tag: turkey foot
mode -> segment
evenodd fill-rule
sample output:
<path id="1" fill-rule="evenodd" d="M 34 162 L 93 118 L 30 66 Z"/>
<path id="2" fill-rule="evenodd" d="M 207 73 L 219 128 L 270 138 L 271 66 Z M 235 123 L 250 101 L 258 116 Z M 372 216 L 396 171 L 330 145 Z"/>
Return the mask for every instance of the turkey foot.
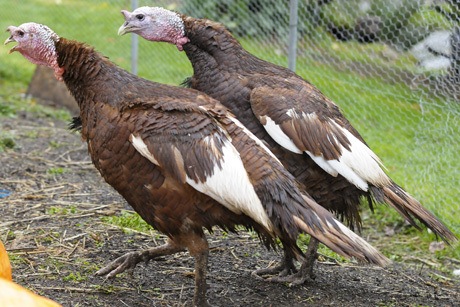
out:
<path id="1" fill-rule="evenodd" d="M 261 280 L 271 280 L 271 278 L 265 278 L 262 276 L 267 275 L 273 275 L 278 274 L 279 277 L 289 276 L 290 275 L 297 272 L 297 270 L 294 264 L 293 257 L 287 254 L 285 254 L 281 263 L 282 264 L 272 267 L 264 268 L 253 271 L 251 274 L 254 277 Z"/>
<path id="2" fill-rule="evenodd" d="M 281 276 L 281 275 L 269 278 L 267 280 L 272 282 L 276 282 L 289 283 L 289 286 L 294 286 L 303 284 L 306 281 L 310 279 L 315 279 L 316 277 L 313 271 L 314 265 L 317 258 L 317 252 L 319 241 L 312 237 L 308 245 L 308 249 L 304 260 L 298 272 L 294 273 L 295 274 Z"/>
<path id="3" fill-rule="evenodd" d="M 132 269 L 140 262 L 147 262 L 152 259 L 162 256 L 173 254 L 181 251 L 185 251 L 184 248 L 176 245 L 170 241 L 163 245 L 142 251 L 131 252 L 124 255 L 118 258 L 96 272 L 97 276 L 107 275 L 107 278 L 112 278 L 128 269 Z"/>

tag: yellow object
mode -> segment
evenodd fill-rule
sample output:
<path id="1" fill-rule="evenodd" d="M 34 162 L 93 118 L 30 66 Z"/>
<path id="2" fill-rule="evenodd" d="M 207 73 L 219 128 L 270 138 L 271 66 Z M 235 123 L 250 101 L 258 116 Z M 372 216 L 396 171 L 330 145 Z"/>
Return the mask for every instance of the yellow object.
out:
<path id="1" fill-rule="evenodd" d="M 11 266 L 5 247 L 0 240 L 0 307 L 62 307 L 61 305 L 51 300 L 38 295 L 13 282 L 12 281 L 12 273 Z"/>
<path id="2" fill-rule="evenodd" d="M 11 267 L 7 253 L 5 248 L 2 242 L 0 240 L 0 278 L 2 278 L 11 281 L 12 279 L 12 272 Z"/>

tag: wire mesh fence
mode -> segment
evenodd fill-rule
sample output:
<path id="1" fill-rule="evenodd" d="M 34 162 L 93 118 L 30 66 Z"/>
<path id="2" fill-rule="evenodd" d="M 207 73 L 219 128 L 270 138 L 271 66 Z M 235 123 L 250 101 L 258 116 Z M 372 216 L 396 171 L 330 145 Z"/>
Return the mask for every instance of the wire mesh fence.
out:
<path id="1" fill-rule="evenodd" d="M 298 17 L 296 28 L 297 37 L 296 72 L 314 84 L 335 101 L 383 160 L 393 178 L 439 215 L 456 216 L 458 208 L 458 188 L 460 184 L 460 167 L 458 161 L 460 122 L 460 27 L 460 0 L 436 1 L 432 0 L 298 0 L 296 5 Z M 29 1 L 1 1 L 0 25 L 5 29 L 8 25 L 31 21 L 45 23 L 62 36 L 87 42 L 128 70 L 131 66 L 131 36 L 117 37 L 117 29 L 124 22 L 119 10 L 132 8 L 132 0 L 90 1 L 43 0 Z M 161 6 L 195 17 L 206 17 L 225 24 L 247 50 L 259 57 L 283 66 L 288 66 L 290 2 L 271 0 L 180 0 L 174 1 L 136 1 L 138 6 Z M 186 56 L 171 45 L 147 42 L 139 38 L 138 75 L 161 83 L 178 84 L 193 73 Z M 459 225 L 450 225 L 460 232 Z"/>

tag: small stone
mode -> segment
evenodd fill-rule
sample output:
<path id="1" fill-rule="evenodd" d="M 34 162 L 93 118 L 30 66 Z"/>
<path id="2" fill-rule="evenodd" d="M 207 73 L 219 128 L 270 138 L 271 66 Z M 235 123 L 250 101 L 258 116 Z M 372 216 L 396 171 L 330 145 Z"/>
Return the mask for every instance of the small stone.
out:
<path id="1" fill-rule="evenodd" d="M 443 250 L 445 248 L 445 244 L 444 242 L 440 242 L 434 241 L 435 242 L 431 242 L 429 246 L 429 250 L 432 254 L 433 253 L 437 251 Z"/>
<path id="2" fill-rule="evenodd" d="M 386 236 L 394 236 L 395 234 L 395 229 L 392 227 L 390 227 L 386 226 L 384 231 Z"/>

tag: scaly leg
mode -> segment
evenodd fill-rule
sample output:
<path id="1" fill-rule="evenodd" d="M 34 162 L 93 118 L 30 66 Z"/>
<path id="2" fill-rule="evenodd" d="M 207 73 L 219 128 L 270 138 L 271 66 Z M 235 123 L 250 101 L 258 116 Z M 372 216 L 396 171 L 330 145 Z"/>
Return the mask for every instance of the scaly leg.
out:
<path id="1" fill-rule="evenodd" d="M 276 266 L 272 267 L 259 269 L 252 272 L 251 275 L 256 278 L 258 279 L 265 280 L 270 280 L 270 278 L 265 278 L 262 276 L 267 275 L 271 275 L 278 274 L 278 276 L 289 276 L 294 273 L 298 271 L 297 270 L 294 264 L 294 257 L 291 253 L 286 250 L 285 249 L 283 258 L 280 264 Z"/>
<path id="2" fill-rule="evenodd" d="M 140 262 L 147 262 L 152 259 L 162 256 L 173 254 L 178 252 L 185 251 L 184 247 L 180 246 L 176 244 L 169 239 L 167 243 L 160 246 L 151 248 L 143 251 L 131 252 L 124 255 L 118 258 L 96 272 L 97 276 L 107 275 L 107 278 L 112 278 L 128 269 L 133 268 Z"/>
<path id="3" fill-rule="evenodd" d="M 206 299 L 207 285 L 206 281 L 206 277 L 208 258 L 208 251 L 204 251 L 195 255 L 195 287 L 194 298 L 193 302 L 194 306 L 210 306 Z"/>
<path id="4" fill-rule="evenodd" d="M 209 250 L 208 242 L 203 234 L 193 233 L 189 233 L 182 241 L 183 244 L 187 245 L 190 255 L 194 256 L 195 262 L 195 289 L 193 302 L 193 306 L 202 307 L 210 307 L 211 305 L 207 302 L 206 297 L 207 288 L 206 277 L 208 260 Z"/>
<path id="5" fill-rule="evenodd" d="M 316 279 L 313 271 L 315 262 L 317 258 L 317 252 L 319 241 L 312 237 L 311 236 L 308 246 L 308 250 L 307 250 L 305 259 L 304 259 L 298 272 L 294 274 L 283 276 L 272 277 L 267 280 L 274 282 L 283 282 L 283 283 L 287 282 L 291 286 L 299 285 L 302 284 L 309 279 Z"/>

